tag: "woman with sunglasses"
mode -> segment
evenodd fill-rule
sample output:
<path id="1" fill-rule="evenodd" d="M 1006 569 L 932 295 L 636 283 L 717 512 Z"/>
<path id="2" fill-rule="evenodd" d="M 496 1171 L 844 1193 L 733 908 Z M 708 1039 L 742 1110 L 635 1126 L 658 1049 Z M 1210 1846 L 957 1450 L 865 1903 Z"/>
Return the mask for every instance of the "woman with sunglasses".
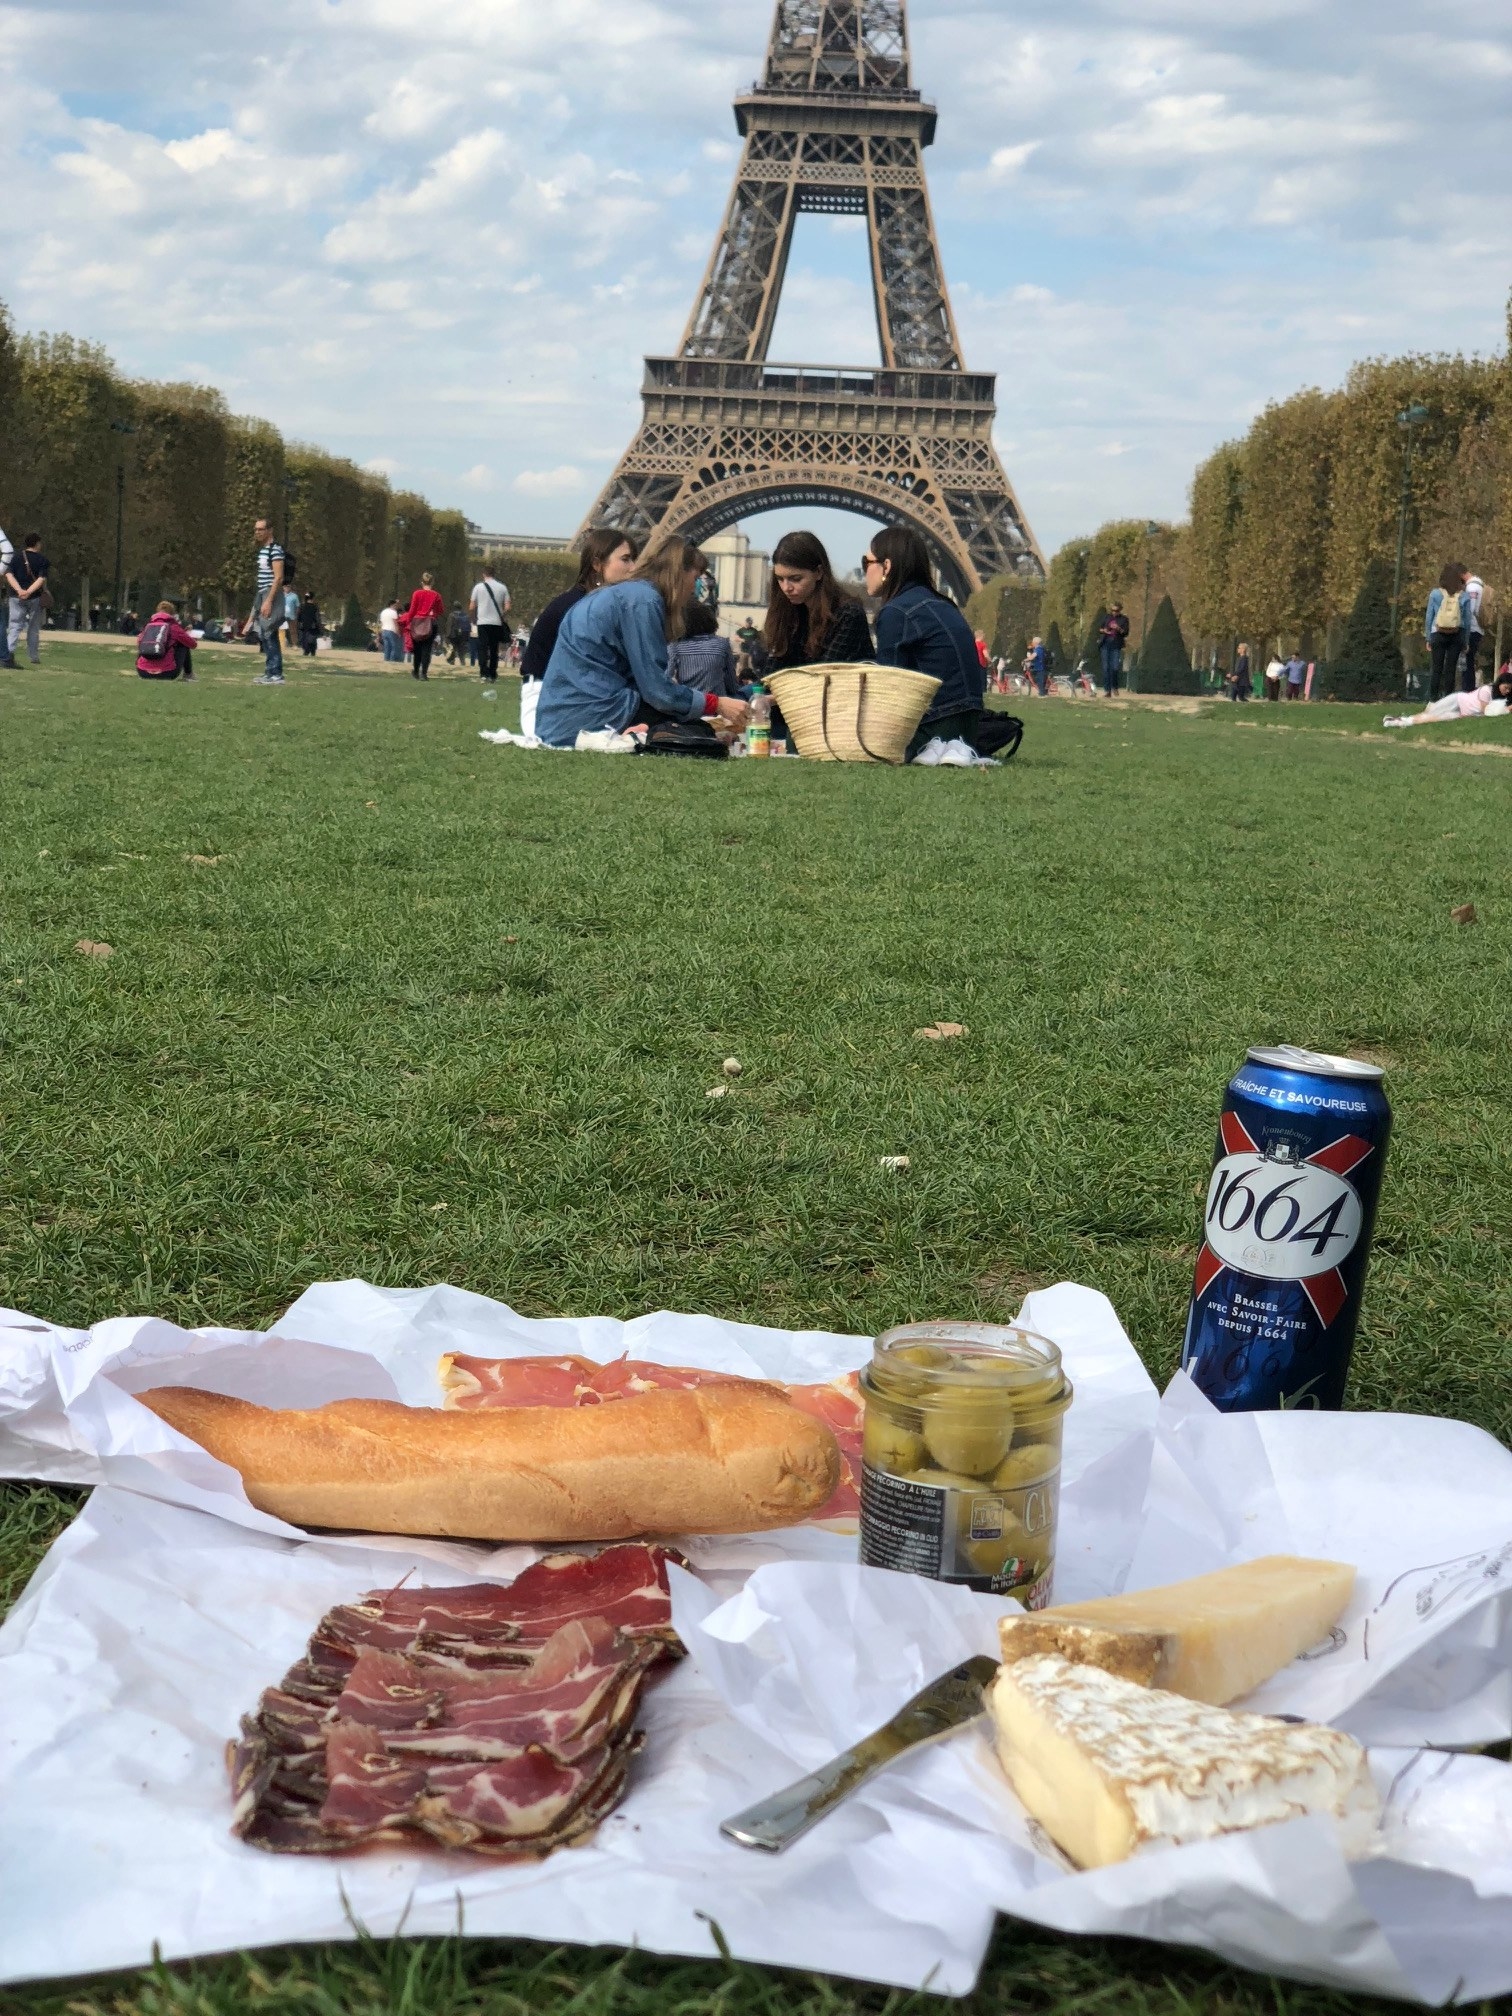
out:
<path id="1" fill-rule="evenodd" d="M 932 739 L 960 740 L 977 749 L 984 709 L 985 677 L 972 628 L 961 611 L 937 590 L 931 561 L 923 539 L 911 529 L 891 526 L 875 535 L 862 562 L 868 592 L 883 602 L 877 618 L 877 658 L 880 663 L 916 670 L 942 682 L 908 750 L 906 760 L 912 761 Z"/>

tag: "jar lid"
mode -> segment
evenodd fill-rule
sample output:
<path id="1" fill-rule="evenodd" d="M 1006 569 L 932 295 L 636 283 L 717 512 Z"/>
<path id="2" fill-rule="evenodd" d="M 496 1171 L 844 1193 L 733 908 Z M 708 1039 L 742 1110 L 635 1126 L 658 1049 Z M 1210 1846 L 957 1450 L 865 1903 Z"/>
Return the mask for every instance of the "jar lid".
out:
<path id="1" fill-rule="evenodd" d="M 999 1385 L 1008 1391 L 1060 1382 L 1062 1361 L 1059 1347 L 1039 1334 L 1017 1325 L 997 1325 L 973 1321 L 941 1321 L 893 1327 L 875 1340 L 873 1370 L 895 1375 L 915 1385 L 922 1374 L 932 1387 L 981 1389 L 984 1384 Z"/>

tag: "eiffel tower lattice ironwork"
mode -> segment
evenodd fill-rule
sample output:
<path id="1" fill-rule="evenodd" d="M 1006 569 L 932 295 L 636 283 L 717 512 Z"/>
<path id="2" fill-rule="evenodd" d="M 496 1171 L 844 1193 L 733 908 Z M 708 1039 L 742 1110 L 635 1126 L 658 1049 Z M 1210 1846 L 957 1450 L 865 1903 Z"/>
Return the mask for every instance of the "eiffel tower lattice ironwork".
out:
<path id="1" fill-rule="evenodd" d="M 912 86 L 905 0 L 778 0 L 763 80 L 735 102 L 744 149 L 724 224 L 677 357 L 647 358 L 641 429 L 585 523 L 618 525 L 642 539 L 661 531 L 702 539 L 756 510 L 812 506 L 848 508 L 887 523 L 911 525 L 924 536 L 948 586 L 961 598 L 997 574 L 1042 575 L 1044 562 L 993 445 L 996 378 L 965 371 L 930 207 L 922 152 L 936 137 L 937 113 Z M 882 363 L 880 370 L 773 364 L 767 360 L 797 215 L 801 211 L 861 216 L 867 223 Z"/>

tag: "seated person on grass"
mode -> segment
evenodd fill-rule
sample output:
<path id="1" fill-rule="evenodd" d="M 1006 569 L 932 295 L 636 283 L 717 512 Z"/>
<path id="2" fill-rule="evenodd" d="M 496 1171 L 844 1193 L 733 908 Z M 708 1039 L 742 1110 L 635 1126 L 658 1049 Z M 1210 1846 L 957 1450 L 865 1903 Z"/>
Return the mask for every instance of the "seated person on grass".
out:
<path id="1" fill-rule="evenodd" d="M 746 725 L 750 711 L 745 700 L 679 684 L 668 673 L 668 646 L 685 638 L 698 579 L 709 571 L 706 557 L 685 539 L 672 535 L 641 560 L 632 579 L 603 588 L 581 600 L 564 616 L 541 690 L 535 732 L 549 746 L 572 748 L 581 732 L 623 731 L 636 722 L 652 727 L 720 720 L 739 730 Z"/>
<path id="2" fill-rule="evenodd" d="M 193 679 L 192 654 L 196 646 L 196 638 L 179 622 L 174 603 L 162 600 L 138 639 L 137 673 L 140 678 L 162 680 Z"/>

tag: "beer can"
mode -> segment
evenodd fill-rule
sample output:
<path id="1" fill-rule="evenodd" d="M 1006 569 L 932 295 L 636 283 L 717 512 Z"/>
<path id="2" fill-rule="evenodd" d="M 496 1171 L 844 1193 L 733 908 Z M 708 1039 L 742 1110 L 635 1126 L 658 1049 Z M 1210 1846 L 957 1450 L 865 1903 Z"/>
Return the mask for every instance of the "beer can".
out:
<path id="1" fill-rule="evenodd" d="M 1354 1343 L 1392 1119 L 1380 1068 L 1361 1061 L 1287 1046 L 1254 1049 L 1226 1089 L 1181 1362 L 1205 1395 L 1224 1411 L 1341 1408 Z"/>

